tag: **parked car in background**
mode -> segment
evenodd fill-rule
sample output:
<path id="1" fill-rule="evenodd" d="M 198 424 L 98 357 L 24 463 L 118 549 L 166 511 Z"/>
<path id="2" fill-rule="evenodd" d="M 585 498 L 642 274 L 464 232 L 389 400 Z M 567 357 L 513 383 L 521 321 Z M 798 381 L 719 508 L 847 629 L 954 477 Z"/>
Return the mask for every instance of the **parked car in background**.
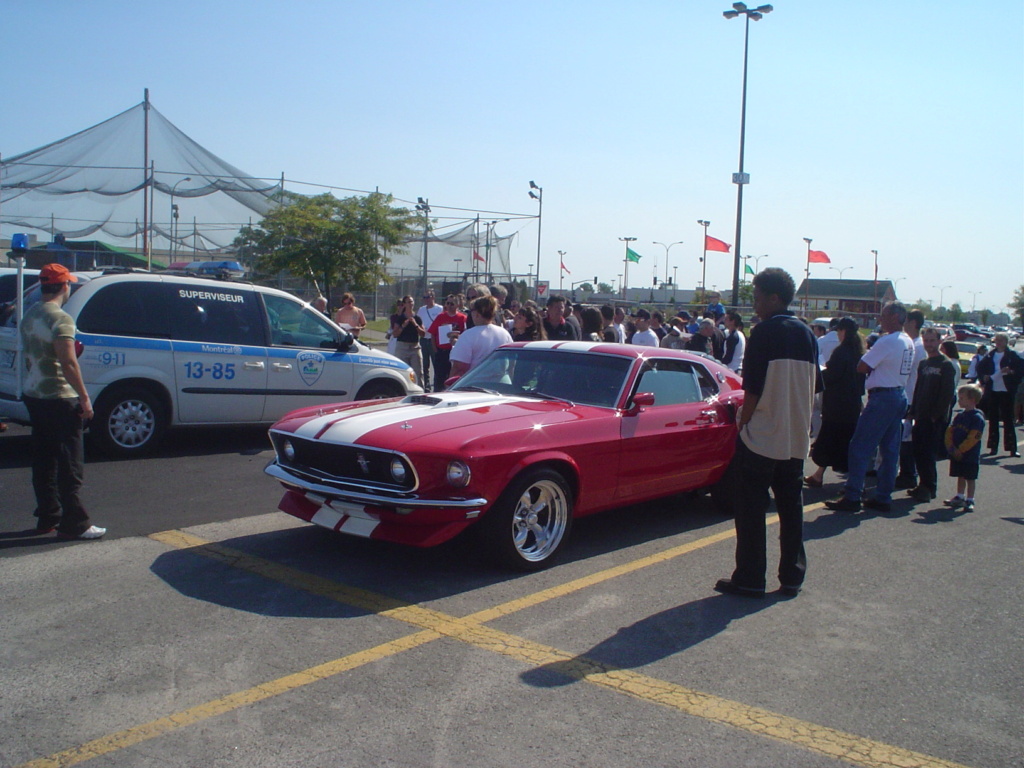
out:
<path id="1" fill-rule="evenodd" d="M 80 366 L 96 412 L 88 433 L 109 453 L 125 456 L 140 455 L 154 448 L 169 427 L 223 424 L 268 424 L 297 407 L 341 401 L 387 398 L 422 392 L 410 367 L 389 354 L 363 345 L 323 315 L 287 292 L 247 283 L 203 277 L 123 272 L 114 274 L 81 274 L 64 309 L 76 320 Z M 20 397 L 17 327 L 0 327 L 0 415 L 27 424 L 29 416 Z M 26 308 L 41 298 L 38 285 L 24 296 Z"/>
<path id="2" fill-rule="evenodd" d="M 341 533 L 423 547 L 437 545 L 472 527 L 495 559 L 514 568 L 529 570 L 546 566 L 563 547 L 576 517 L 715 485 L 732 457 L 737 433 L 736 417 L 743 398 L 740 378 L 710 358 L 674 350 L 588 342 L 531 342 L 502 346 L 444 392 L 392 400 L 385 404 L 351 404 L 301 409 L 282 418 L 269 430 L 276 457 L 264 470 L 287 489 L 278 507 L 289 515 Z"/>
<path id="3" fill-rule="evenodd" d="M 18 292 L 17 281 L 17 268 L 0 268 L 0 306 L 15 301 Z M 39 270 L 31 269 L 24 269 L 23 274 L 22 291 L 28 289 L 38 281 Z"/>

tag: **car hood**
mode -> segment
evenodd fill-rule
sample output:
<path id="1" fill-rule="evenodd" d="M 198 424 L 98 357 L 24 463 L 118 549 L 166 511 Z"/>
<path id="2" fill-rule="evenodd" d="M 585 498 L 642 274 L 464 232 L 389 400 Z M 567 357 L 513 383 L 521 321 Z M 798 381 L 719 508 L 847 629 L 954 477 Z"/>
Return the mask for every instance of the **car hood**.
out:
<path id="1" fill-rule="evenodd" d="M 575 405 L 567 402 L 475 392 L 452 391 L 428 395 L 414 395 L 398 401 L 366 402 L 321 411 L 290 414 L 277 423 L 274 428 L 308 438 L 333 443 L 381 448 L 395 451 L 424 450 L 453 451 L 478 438 L 487 438 L 521 429 L 534 429 L 539 425 L 579 419 L 581 409 L 603 411 L 611 415 L 615 411 Z"/>

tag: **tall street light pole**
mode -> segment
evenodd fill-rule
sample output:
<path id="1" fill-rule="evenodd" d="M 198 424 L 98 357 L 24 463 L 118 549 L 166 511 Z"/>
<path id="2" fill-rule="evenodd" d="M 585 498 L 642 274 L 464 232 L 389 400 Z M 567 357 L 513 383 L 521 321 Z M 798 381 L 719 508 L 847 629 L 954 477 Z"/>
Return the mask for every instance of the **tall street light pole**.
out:
<path id="1" fill-rule="evenodd" d="M 976 308 L 976 296 L 982 293 L 982 291 L 968 291 L 972 296 L 972 306 L 971 311 L 974 312 Z"/>
<path id="2" fill-rule="evenodd" d="M 423 280 L 422 295 L 426 294 L 429 288 L 428 259 L 428 243 L 430 224 L 430 215 L 431 209 L 429 205 L 429 199 L 418 197 L 415 209 L 423 214 L 424 220 L 423 245 Z"/>
<path id="3" fill-rule="evenodd" d="M 843 273 L 847 270 L 852 268 L 853 267 L 837 268 L 839 267 L 830 266 L 829 268 L 833 270 L 838 271 L 840 274 L 840 278 L 838 279 L 842 280 L 843 278 Z"/>
<path id="4" fill-rule="evenodd" d="M 668 257 L 671 247 L 677 244 L 683 244 L 683 241 L 678 241 L 667 245 L 658 241 L 652 241 L 652 244 L 662 245 L 665 249 L 665 282 L 669 281 L 668 271 L 669 269 L 669 259 Z"/>
<path id="5" fill-rule="evenodd" d="M 944 308 L 943 301 L 944 290 L 952 287 L 951 285 L 939 286 L 933 284 L 932 288 L 940 290 L 940 295 L 939 306 L 936 308 Z"/>
<path id="6" fill-rule="evenodd" d="M 171 214 L 170 233 L 169 264 L 174 262 L 176 232 L 179 215 L 178 207 L 174 204 L 174 199 L 178 185 L 185 182 L 191 181 L 191 177 L 184 177 L 175 183 L 172 187 L 170 198 L 170 210 Z"/>
<path id="7" fill-rule="evenodd" d="M 636 241 L 637 237 L 619 237 L 618 239 L 624 242 L 625 248 L 624 265 L 624 280 L 622 284 L 622 293 L 624 300 L 626 297 L 626 291 L 628 283 L 628 271 L 629 257 L 630 243 Z"/>
<path id="8" fill-rule="evenodd" d="M 535 285 L 539 282 L 540 260 L 541 254 L 541 231 L 542 219 L 543 197 L 543 188 L 539 187 L 532 179 L 529 183 L 529 196 L 538 201 L 538 225 L 537 250 Z"/>
<path id="9" fill-rule="evenodd" d="M 726 19 L 733 19 L 742 14 L 745 18 L 745 29 L 742 84 L 739 162 L 739 172 L 733 175 L 733 183 L 737 185 L 737 204 L 734 261 L 732 288 L 732 304 L 738 307 L 741 242 L 743 186 L 749 182 L 749 174 L 744 173 L 745 122 L 747 83 L 747 69 L 749 38 L 749 23 L 751 19 L 758 21 L 773 10 L 773 5 L 762 5 L 750 10 L 743 2 L 734 2 L 731 9 L 722 13 Z"/>
<path id="10" fill-rule="evenodd" d="M 568 252 L 561 250 L 557 251 L 560 260 L 559 265 L 559 292 L 561 293 L 563 289 L 564 273 L 564 255 Z"/>

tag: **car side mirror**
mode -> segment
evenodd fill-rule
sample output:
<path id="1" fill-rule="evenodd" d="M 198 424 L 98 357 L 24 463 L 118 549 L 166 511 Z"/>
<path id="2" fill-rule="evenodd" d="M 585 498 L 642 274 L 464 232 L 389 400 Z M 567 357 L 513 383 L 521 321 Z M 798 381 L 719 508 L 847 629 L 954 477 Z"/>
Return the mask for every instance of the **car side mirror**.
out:
<path id="1" fill-rule="evenodd" d="M 351 334 L 343 330 L 337 334 L 334 345 L 333 345 L 339 353 L 345 353 L 349 351 L 353 344 L 354 338 Z M 330 346 L 330 342 L 324 341 L 324 346 Z"/>
<path id="2" fill-rule="evenodd" d="M 631 416 L 635 416 L 639 414 L 644 407 L 654 406 L 656 400 L 654 393 L 648 392 L 638 392 L 632 397 L 630 405 L 623 415 Z"/>

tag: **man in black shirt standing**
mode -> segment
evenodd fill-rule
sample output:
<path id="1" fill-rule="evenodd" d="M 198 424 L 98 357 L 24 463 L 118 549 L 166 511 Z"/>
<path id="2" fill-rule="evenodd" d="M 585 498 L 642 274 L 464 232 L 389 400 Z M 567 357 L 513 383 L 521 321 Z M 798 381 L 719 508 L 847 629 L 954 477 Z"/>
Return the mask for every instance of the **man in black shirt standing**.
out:
<path id="1" fill-rule="evenodd" d="M 956 365 L 940 351 L 940 334 L 935 328 L 928 327 L 921 330 L 920 334 L 927 357 L 918 364 L 917 376 L 910 413 L 913 419 L 912 436 L 912 449 L 918 477 L 918 485 L 907 492 L 915 501 L 928 502 L 936 497 L 937 489 L 936 455 L 938 451 L 944 444 L 944 435 L 951 419 L 955 393 Z"/>
<path id="2" fill-rule="evenodd" d="M 557 341 L 580 340 L 574 327 L 566 321 L 565 314 L 566 299 L 558 295 L 553 295 L 548 300 L 546 307 L 546 314 L 543 322 L 548 340 Z"/>

